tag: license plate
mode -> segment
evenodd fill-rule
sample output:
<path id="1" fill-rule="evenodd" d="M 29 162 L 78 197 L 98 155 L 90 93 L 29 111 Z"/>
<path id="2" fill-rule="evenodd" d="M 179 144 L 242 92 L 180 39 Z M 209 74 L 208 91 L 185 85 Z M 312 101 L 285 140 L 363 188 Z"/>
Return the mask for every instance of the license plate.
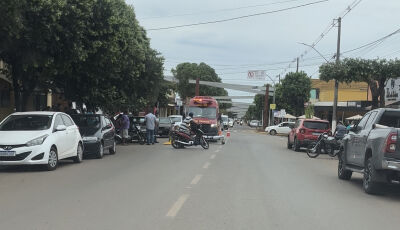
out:
<path id="1" fill-rule="evenodd" d="M 0 156 L 8 156 L 9 157 L 17 155 L 16 154 L 16 152 L 14 151 L 0 151 Z"/>
<path id="2" fill-rule="evenodd" d="M 318 136 L 322 133 L 312 133 L 312 135 L 317 136 Z"/>

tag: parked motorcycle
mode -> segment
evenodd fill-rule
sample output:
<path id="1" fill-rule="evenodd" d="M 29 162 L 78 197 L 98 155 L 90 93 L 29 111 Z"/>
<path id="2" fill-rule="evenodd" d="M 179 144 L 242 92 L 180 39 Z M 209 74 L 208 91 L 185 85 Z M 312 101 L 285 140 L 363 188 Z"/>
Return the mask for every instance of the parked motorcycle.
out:
<path id="1" fill-rule="evenodd" d="M 307 155 L 311 158 L 315 158 L 319 156 L 322 152 L 327 154 L 332 157 L 335 157 L 341 150 L 342 152 L 342 147 L 341 143 L 342 143 L 341 139 L 336 138 L 332 136 L 329 136 L 327 132 L 320 134 L 316 142 L 312 143 L 307 146 Z"/>
<path id="2" fill-rule="evenodd" d="M 142 145 L 145 144 L 145 134 L 138 129 L 136 124 L 133 123 L 131 126 L 131 129 L 128 130 L 128 136 L 127 141 L 128 143 L 132 143 L 137 142 Z M 119 145 L 120 142 L 121 144 L 122 142 L 122 137 L 119 129 L 117 130 L 116 131 L 115 139 Z"/>
<path id="3" fill-rule="evenodd" d="M 179 125 L 181 126 L 175 128 L 171 133 L 171 145 L 176 149 L 183 148 L 186 146 L 194 146 L 201 145 L 204 149 L 208 149 L 209 148 L 209 144 L 207 140 L 206 140 L 204 136 L 204 132 L 199 128 L 198 128 L 194 131 L 193 132 L 190 128 L 184 124 Z"/>

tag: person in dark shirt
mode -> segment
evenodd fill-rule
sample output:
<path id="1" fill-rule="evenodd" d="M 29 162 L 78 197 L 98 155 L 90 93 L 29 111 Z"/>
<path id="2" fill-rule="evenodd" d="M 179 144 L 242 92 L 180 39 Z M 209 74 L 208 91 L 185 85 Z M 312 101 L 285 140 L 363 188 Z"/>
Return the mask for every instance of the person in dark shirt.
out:
<path id="1" fill-rule="evenodd" d="M 335 134 L 334 132 L 334 137 L 337 139 L 342 139 L 346 133 L 347 131 L 346 127 L 339 121 L 336 127 Z"/>

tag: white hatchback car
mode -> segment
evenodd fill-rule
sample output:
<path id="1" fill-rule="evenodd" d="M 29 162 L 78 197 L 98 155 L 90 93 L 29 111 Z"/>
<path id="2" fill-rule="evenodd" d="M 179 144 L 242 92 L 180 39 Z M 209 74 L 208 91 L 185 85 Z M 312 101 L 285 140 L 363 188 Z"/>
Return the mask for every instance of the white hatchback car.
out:
<path id="1" fill-rule="evenodd" d="M 271 135 L 282 134 L 288 135 L 294 126 L 295 122 L 283 122 L 279 124 L 274 126 L 270 126 L 266 127 L 265 131 Z"/>
<path id="2" fill-rule="evenodd" d="M 10 115 L 0 123 L 0 165 L 44 165 L 47 170 L 53 170 L 57 168 L 59 160 L 68 158 L 72 159 L 77 163 L 81 163 L 83 156 L 83 148 L 81 136 L 77 127 L 69 115 L 58 112 L 18 112 Z"/>

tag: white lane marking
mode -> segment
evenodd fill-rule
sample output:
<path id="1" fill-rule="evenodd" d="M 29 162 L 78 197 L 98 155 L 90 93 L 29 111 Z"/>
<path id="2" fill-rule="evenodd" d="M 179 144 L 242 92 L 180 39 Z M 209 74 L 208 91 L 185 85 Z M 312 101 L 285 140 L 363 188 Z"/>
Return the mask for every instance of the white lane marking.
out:
<path id="1" fill-rule="evenodd" d="M 183 195 L 178 198 L 178 199 L 173 205 L 166 215 L 168 217 L 174 217 L 178 214 L 179 210 L 180 210 L 187 199 L 188 199 L 189 195 L 190 194 L 183 194 Z"/>
<path id="2" fill-rule="evenodd" d="M 214 154 L 210 156 L 210 159 L 215 159 L 216 155 L 217 154 Z"/>
<path id="3" fill-rule="evenodd" d="M 210 163 L 211 162 L 206 162 L 203 167 L 205 169 L 207 169 L 209 167 Z"/>
<path id="4" fill-rule="evenodd" d="M 217 153 L 221 151 L 221 150 L 222 149 L 218 149 L 213 152 Z"/>
<path id="5" fill-rule="evenodd" d="M 193 185 L 195 185 L 199 182 L 203 175 L 199 174 L 197 174 L 193 179 L 190 184 Z"/>

